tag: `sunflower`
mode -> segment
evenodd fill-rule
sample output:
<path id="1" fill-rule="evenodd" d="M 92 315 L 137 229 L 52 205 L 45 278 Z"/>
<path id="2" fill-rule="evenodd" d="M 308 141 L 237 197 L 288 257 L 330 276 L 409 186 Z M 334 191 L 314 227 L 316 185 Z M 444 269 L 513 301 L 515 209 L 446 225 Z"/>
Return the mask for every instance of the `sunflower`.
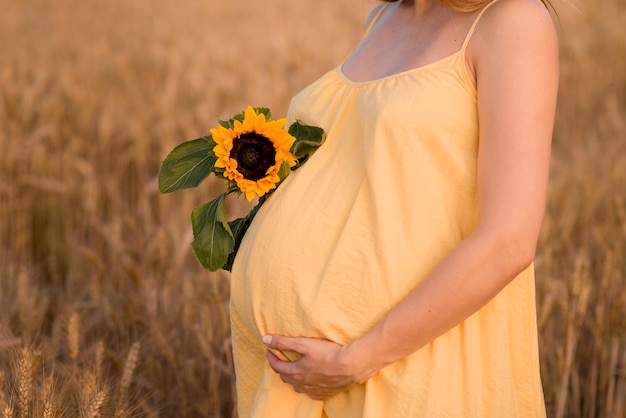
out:
<path id="1" fill-rule="evenodd" d="M 191 219 L 194 239 L 191 247 L 204 268 L 215 271 L 221 268 L 230 271 L 243 238 L 254 217 L 267 198 L 292 171 L 298 169 L 325 142 L 326 134 L 322 128 L 295 121 L 285 130 L 286 119 L 272 120 L 269 108 L 248 108 L 226 121 L 219 121 L 219 128 L 209 130 L 211 135 L 186 141 L 178 145 L 167 155 L 160 168 L 158 180 L 159 191 L 166 193 L 198 186 L 211 173 L 220 178 L 227 180 L 226 190 L 212 200 L 193 209 Z M 249 202 L 257 196 L 261 198 L 247 216 L 228 221 L 225 200 L 233 192 L 244 195 Z"/>
<path id="2" fill-rule="evenodd" d="M 296 160 L 290 150 L 295 140 L 284 127 L 287 119 L 267 120 L 263 113 L 258 113 L 249 105 L 246 110 L 242 121 L 234 120 L 231 129 L 223 126 L 210 130 L 213 139 L 216 144 L 213 151 L 217 159 L 215 167 L 224 169 L 223 175 L 236 183 L 241 192 L 245 194 L 246 200 L 251 201 L 256 196 L 260 197 L 276 187 L 280 180 L 278 173 L 284 161 L 291 167 L 296 166 Z"/>

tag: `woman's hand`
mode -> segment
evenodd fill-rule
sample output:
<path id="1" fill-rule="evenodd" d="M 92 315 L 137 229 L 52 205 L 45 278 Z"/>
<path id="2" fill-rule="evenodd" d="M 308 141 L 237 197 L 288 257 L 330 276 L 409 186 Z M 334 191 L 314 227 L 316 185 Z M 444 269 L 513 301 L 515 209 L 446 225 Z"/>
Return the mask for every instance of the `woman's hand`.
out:
<path id="1" fill-rule="evenodd" d="M 306 395 L 315 400 L 324 400 L 348 389 L 353 385 L 363 382 L 368 377 L 362 364 L 348 356 L 348 346 L 343 346 L 325 339 L 298 337 L 291 337 L 279 335 L 267 335 L 263 337 L 264 344 L 271 349 L 298 353 L 301 357 L 294 361 L 283 361 L 268 349 L 267 358 L 272 369 L 279 374 L 282 381 L 293 386 L 295 391 Z"/>

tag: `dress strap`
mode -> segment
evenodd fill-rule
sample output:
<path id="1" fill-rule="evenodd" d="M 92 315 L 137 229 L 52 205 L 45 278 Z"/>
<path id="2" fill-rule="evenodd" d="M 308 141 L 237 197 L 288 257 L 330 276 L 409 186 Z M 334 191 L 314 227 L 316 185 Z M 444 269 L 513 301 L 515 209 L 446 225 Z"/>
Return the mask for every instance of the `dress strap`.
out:
<path id="1" fill-rule="evenodd" d="M 499 0 L 492 0 L 492 1 L 482 8 L 472 24 L 467 34 L 463 44 L 462 49 L 465 50 L 470 41 L 472 36 L 479 21 L 483 15 L 486 10 L 492 5 L 498 1 Z"/>
<path id="2" fill-rule="evenodd" d="M 385 3 L 379 6 L 379 10 L 376 11 L 375 14 L 369 23 L 364 32 L 361 38 L 361 40 L 365 38 L 371 31 L 374 26 L 379 19 L 383 12 L 387 7 L 390 3 Z"/>

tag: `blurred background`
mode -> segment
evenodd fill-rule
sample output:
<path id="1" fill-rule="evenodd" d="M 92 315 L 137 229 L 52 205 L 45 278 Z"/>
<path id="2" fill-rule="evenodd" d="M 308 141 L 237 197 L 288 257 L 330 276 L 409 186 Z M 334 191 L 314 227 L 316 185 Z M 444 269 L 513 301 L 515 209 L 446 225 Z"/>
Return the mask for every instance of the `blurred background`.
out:
<path id="1" fill-rule="evenodd" d="M 204 272 L 191 253 L 190 210 L 214 196 L 217 188 L 210 179 L 195 190 L 160 196 L 156 182 L 160 162 L 177 143 L 207 134 L 218 118 L 226 119 L 250 105 L 270 107 L 276 117 L 283 117 L 293 94 L 339 63 L 358 41 L 365 17 L 375 0 L 291 1 L 127 0 L 0 0 L 0 417 L 236 417 L 228 319 L 228 274 Z M 547 213 L 536 261 L 541 360 L 545 395 L 550 417 L 626 417 L 626 34 L 626 5 L 622 0 L 582 1 L 553 0 L 561 46 L 561 81 Z M 248 209 L 240 202 L 233 204 L 233 216 Z"/>

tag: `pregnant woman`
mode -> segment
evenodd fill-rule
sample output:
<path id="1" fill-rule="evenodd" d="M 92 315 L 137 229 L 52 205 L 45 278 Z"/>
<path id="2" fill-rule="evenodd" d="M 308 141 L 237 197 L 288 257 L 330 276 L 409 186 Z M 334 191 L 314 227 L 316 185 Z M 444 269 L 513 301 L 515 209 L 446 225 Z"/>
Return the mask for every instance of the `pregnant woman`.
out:
<path id="1" fill-rule="evenodd" d="M 232 335 L 240 417 L 296 418 L 545 417 L 538 356 L 533 263 L 545 203 L 558 76 L 557 40 L 549 11 L 539 0 L 405 0 L 380 3 L 371 11 L 362 40 L 345 61 L 298 94 L 292 101 L 288 118 L 324 128 L 328 139 L 303 167 L 291 174 L 261 208 L 245 236 L 233 266 L 231 298 Z"/>

